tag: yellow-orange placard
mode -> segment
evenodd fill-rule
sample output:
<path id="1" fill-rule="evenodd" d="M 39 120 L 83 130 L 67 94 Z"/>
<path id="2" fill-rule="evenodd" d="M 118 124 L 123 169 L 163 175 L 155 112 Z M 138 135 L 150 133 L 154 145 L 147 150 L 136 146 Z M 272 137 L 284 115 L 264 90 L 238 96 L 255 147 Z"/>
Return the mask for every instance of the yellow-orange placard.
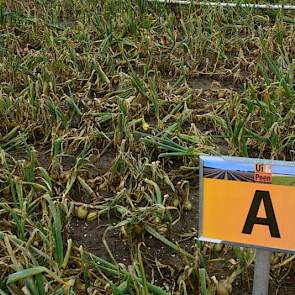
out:
<path id="1" fill-rule="evenodd" d="M 219 242 L 227 242 L 237 244 L 270 248 L 292 251 L 295 251 L 295 186 L 291 185 L 255 182 L 257 170 L 253 165 L 252 178 L 250 168 L 245 167 L 243 172 L 239 170 L 235 175 L 234 170 L 225 165 L 225 169 L 221 170 L 220 168 L 208 168 L 207 172 L 201 178 L 200 228 L 200 240 Z M 280 178 L 276 177 L 275 179 L 283 179 L 280 174 Z M 279 171 L 285 171 L 279 167 Z M 246 175 L 245 169 L 249 170 Z M 288 178 L 289 182 L 293 179 Z M 289 170 L 293 170 L 292 166 Z"/>

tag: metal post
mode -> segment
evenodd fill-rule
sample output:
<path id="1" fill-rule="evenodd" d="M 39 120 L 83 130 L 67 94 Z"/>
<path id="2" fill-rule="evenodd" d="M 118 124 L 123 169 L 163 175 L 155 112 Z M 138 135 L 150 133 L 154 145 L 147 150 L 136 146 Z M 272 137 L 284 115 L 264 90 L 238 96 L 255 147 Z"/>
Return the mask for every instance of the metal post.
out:
<path id="1" fill-rule="evenodd" d="M 272 252 L 268 250 L 256 249 L 256 255 L 255 264 L 254 275 L 253 288 L 252 295 L 268 295 L 269 279 L 270 265 L 270 261 Z"/>
<path id="2" fill-rule="evenodd" d="M 241 3 L 221 2 L 196 1 L 194 0 L 147 0 L 150 2 L 155 2 L 169 4 L 177 4 L 192 5 L 192 4 L 200 6 L 223 7 L 238 7 L 243 8 L 264 9 L 277 9 L 282 10 L 280 9 L 291 10 L 295 10 L 295 5 L 289 4 L 261 4 Z"/>

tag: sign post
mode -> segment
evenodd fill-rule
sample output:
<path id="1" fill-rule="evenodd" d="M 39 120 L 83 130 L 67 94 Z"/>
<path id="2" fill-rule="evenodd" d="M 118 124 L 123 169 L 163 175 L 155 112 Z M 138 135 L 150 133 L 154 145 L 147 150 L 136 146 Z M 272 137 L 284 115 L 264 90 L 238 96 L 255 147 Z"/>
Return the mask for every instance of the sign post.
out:
<path id="1" fill-rule="evenodd" d="M 257 249 L 256 250 L 256 254 L 253 285 L 253 290 L 252 294 L 255 295 L 268 295 L 269 282 L 270 260 L 272 252 L 267 250 Z"/>
<path id="2" fill-rule="evenodd" d="M 199 240 L 204 241 L 256 248 L 256 258 L 253 288 L 253 295 L 268 295 L 270 261 L 271 255 L 273 250 L 295 251 L 295 237 L 293 231 L 295 224 L 293 209 L 295 205 L 295 162 L 288 162 L 256 159 L 232 157 L 200 156 L 200 185 L 199 208 Z"/>

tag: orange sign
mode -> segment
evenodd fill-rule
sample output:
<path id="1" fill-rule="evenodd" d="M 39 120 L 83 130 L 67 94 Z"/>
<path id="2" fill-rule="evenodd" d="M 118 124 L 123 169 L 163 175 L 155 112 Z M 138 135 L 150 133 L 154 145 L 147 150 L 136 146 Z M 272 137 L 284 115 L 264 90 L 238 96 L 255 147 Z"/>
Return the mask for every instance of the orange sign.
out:
<path id="1" fill-rule="evenodd" d="M 247 159 L 247 161 L 237 158 L 217 157 L 201 157 L 201 171 L 200 184 L 201 188 L 199 236 L 200 240 L 215 242 L 226 242 L 234 244 L 247 245 L 295 251 L 295 237 L 294 233 L 295 223 L 294 213 L 295 203 L 295 164 L 287 165 L 287 168 L 281 166 L 282 162 L 271 161 L 271 164 L 255 164 L 257 160 Z"/>

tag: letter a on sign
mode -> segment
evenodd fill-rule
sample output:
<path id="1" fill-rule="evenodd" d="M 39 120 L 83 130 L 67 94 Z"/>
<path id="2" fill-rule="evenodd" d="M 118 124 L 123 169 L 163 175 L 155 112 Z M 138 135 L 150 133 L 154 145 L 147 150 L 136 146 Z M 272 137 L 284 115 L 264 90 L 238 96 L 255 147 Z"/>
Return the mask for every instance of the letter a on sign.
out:
<path id="1" fill-rule="evenodd" d="M 265 225 L 269 227 L 270 232 L 271 236 L 276 238 L 280 238 L 280 235 L 275 215 L 271 200 L 270 193 L 267 191 L 256 190 L 246 221 L 243 229 L 242 232 L 246 234 L 251 234 L 253 229 L 253 226 L 256 224 Z M 266 218 L 258 217 L 257 216 L 261 202 L 263 202 L 266 214 Z"/>
<path id="2" fill-rule="evenodd" d="M 276 250 L 291 251 L 295 252 L 295 236 L 294 232 L 295 224 L 294 210 L 295 206 L 295 162 L 220 156 L 204 156 L 200 157 L 199 213 L 198 234 L 199 240 L 204 241 L 234 245 L 257 247 L 261 247 Z"/>

